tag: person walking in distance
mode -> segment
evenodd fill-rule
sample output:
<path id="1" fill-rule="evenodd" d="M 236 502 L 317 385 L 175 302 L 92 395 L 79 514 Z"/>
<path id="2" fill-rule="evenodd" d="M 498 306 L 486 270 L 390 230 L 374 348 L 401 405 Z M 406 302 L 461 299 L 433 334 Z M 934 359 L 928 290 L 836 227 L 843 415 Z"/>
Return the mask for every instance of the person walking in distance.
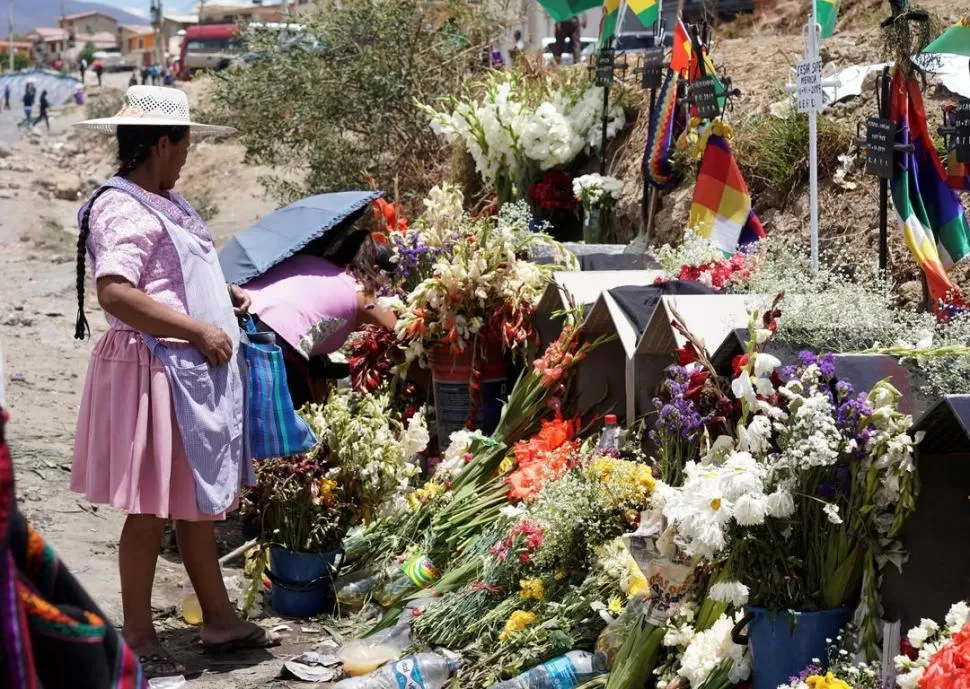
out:
<path id="1" fill-rule="evenodd" d="M 561 64 L 562 58 L 567 40 L 570 42 L 571 51 L 573 56 L 573 64 L 579 64 L 581 50 L 580 31 L 580 21 L 578 17 L 573 17 L 568 20 L 556 23 L 555 28 L 555 34 L 554 55 L 556 64 Z"/>
<path id="2" fill-rule="evenodd" d="M 94 68 L 98 83 L 98 87 L 102 87 L 102 77 L 104 68 L 103 64 L 100 60 L 95 62 Z"/>
<path id="3" fill-rule="evenodd" d="M 45 122 L 47 131 L 50 132 L 49 113 L 49 102 L 47 96 L 47 90 L 42 90 L 39 102 L 39 113 L 38 117 L 34 123 L 36 125 L 42 120 Z"/>
<path id="4" fill-rule="evenodd" d="M 82 57 L 79 64 L 80 81 L 83 86 L 85 79 L 85 75 L 88 65 L 87 60 Z"/>
<path id="5" fill-rule="evenodd" d="M 513 36 L 513 45 L 509 50 L 510 63 L 514 65 L 520 56 L 524 53 L 525 47 L 521 30 L 515 30 Z"/>
<path id="6" fill-rule="evenodd" d="M 5 82 L 4 89 L 4 110 L 11 110 L 10 103 L 11 90 L 10 87 L 9 82 Z"/>
<path id="7" fill-rule="evenodd" d="M 32 125 L 32 111 L 36 95 L 36 91 L 33 82 L 27 82 L 23 97 L 24 118 L 23 123 L 26 129 L 30 129 Z"/>

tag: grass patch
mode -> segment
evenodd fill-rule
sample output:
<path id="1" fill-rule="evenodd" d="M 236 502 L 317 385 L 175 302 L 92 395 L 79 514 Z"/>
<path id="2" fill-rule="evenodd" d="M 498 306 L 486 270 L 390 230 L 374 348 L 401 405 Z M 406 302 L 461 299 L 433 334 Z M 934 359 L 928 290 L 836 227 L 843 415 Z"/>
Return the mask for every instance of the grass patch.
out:
<path id="1" fill-rule="evenodd" d="M 220 210 L 209 192 L 202 192 L 194 195 L 187 195 L 186 198 L 203 220 L 209 222 L 218 215 Z"/>
<path id="2" fill-rule="evenodd" d="M 738 163 L 750 189 L 752 198 L 757 200 L 760 207 L 784 208 L 794 192 L 807 182 L 809 174 L 808 136 L 809 132 L 808 115 L 793 112 L 782 118 L 769 115 L 752 117 L 735 127 L 733 143 Z M 838 157 L 850 150 L 853 131 L 843 124 L 822 116 L 818 116 L 818 169 L 820 181 L 828 179 L 839 166 Z"/>

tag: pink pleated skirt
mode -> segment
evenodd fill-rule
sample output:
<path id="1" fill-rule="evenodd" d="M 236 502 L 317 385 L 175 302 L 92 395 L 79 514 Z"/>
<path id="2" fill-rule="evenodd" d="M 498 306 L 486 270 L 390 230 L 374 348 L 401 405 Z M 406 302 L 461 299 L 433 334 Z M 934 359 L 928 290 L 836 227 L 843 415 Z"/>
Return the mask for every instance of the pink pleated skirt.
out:
<path id="1" fill-rule="evenodd" d="M 92 503 L 110 505 L 128 512 L 187 521 L 212 521 L 226 519 L 226 513 L 206 514 L 198 511 L 194 478 L 184 450 L 174 409 L 170 386 L 162 364 L 151 354 L 138 332 L 110 329 L 95 346 L 87 374 L 77 425 L 70 489 L 84 495 Z M 230 510 L 238 506 L 238 498 Z"/>

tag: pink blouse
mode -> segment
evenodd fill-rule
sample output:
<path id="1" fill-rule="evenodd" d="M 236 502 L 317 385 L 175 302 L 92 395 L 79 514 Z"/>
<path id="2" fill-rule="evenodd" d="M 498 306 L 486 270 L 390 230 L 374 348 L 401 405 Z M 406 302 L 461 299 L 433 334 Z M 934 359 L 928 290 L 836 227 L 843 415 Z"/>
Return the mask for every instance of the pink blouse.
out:
<path id="1" fill-rule="evenodd" d="M 94 280 L 106 276 L 116 276 L 125 279 L 160 303 L 182 313 L 187 313 L 185 290 L 179 256 L 161 220 L 128 193 L 110 188 L 98 197 L 91 208 L 87 246 Z M 211 244 L 213 240 L 203 222 L 194 216 L 187 214 L 172 200 L 148 192 L 132 185 L 134 193 L 153 208 L 161 212 L 181 226 Z M 130 326 L 107 313 L 106 317 L 109 327 L 120 330 L 133 330 Z"/>

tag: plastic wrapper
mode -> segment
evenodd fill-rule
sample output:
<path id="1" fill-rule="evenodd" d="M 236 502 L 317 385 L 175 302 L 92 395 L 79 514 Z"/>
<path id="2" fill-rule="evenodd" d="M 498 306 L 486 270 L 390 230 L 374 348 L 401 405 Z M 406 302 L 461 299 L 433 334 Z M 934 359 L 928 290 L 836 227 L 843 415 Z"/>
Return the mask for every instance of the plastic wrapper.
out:
<path id="1" fill-rule="evenodd" d="M 595 652 L 605 657 L 607 668 L 612 668 L 616 656 L 627 637 L 636 618 L 637 613 L 641 610 L 646 600 L 646 596 L 640 595 L 635 597 L 628 603 L 619 617 L 600 632 L 595 645 Z"/>

